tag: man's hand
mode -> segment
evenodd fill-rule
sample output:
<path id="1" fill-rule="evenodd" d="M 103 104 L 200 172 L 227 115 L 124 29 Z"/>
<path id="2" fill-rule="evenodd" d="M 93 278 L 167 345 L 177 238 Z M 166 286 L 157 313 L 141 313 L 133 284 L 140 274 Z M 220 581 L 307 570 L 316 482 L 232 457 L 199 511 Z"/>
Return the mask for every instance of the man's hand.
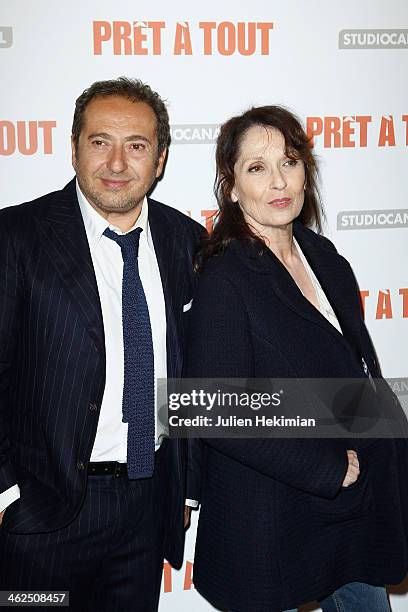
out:
<path id="1" fill-rule="evenodd" d="M 3 512 L 0 512 L 0 526 L 2 523 L 3 516 L 5 511 L 1 511 Z"/>
<path id="2" fill-rule="evenodd" d="M 347 487 L 357 481 L 360 471 L 359 461 L 357 455 L 357 453 L 353 450 L 347 450 L 348 462 L 348 469 L 346 475 L 342 484 L 342 487 Z"/>
<path id="3" fill-rule="evenodd" d="M 189 526 L 190 520 L 192 507 L 185 505 L 184 512 L 184 527 L 185 529 Z"/>

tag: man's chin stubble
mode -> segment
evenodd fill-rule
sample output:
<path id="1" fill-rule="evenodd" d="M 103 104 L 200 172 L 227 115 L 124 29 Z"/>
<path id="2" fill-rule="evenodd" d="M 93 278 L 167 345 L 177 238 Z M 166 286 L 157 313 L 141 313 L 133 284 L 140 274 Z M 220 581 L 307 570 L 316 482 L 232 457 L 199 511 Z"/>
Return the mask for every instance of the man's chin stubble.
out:
<path id="1" fill-rule="evenodd" d="M 100 210 L 105 213 L 109 213 L 118 212 L 126 213 L 131 211 L 138 207 L 141 201 L 133 199 L 131 200 L 126 199 L 122 201 L 120 200 L 112 202 L 113 203 L 106 202 L 102 199 L 93 195 L 90 200 L 94 207 Z"/>

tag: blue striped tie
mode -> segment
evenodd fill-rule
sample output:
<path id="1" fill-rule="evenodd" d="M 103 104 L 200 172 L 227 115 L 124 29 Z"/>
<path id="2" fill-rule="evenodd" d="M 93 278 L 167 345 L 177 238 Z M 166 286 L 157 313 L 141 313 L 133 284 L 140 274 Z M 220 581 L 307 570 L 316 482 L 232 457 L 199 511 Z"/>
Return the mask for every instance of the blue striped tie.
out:
<path id="1" fill-rule="evenodd" d="M 124 235 L 120 235 L 107 228 L 103 234 L 120 245 L 123 261 L 122 304 L 122 314 L 124 358 L 123 421 L 128 423 L 127 457 L 127 470 L 129 479 L 138 479 L 152 476 L 154 468 L 155 446 L 154 440 L 155 424 L 154 391 L 154 357 L 151 326 L 147 301 L 139 273 L 138 260 L 139 239 L 142 229 L 138 228 Z"/>

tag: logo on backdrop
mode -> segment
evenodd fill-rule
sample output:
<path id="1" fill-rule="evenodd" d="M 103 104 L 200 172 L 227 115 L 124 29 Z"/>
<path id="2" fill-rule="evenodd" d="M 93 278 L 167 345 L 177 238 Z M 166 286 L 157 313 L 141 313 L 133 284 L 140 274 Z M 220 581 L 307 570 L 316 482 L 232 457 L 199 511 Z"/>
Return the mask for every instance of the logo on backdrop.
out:
<path id="1" fill-rule="evenodd" d="M 0 123 L 0 156 L 10 156 L 17 152 L 23 155 L 33 155 L 37 153 L 48 154 L 53 154 L 53 130 L 57 125 L 56 121 L 20 121 L 14 122 L 3 119 Z"/>
<path id="2" fill-rule="evenodd" d="M 377 117 L 369 115 L 343 116 L 310 116 L 306 118 L 306 132 L 314 145 L 316 137 L 321 137 L 323 148 L 365 148 L 369 145 L 380 147 L 394 147 L 400 144 L 408 147 L 408 114 L 401 115 L 401 119 L 390 114 Z"/>
<path id="3" fill-rule="evenodd" d="M 352 29 L 350 30 L 341 30 L 339 33 L 339 49 L 404 49 L 408 48 L 408 29 Z"/>
<path id="4" fill-rule="evenodd" d="M 399 228 L 404 228 L 408 227 L 408 209 L 387 209 L 383 210 L 371 210 L 349 211 L 342 211 L 337 214 L 337 230 L 376 229 Z"/>
<path id="5" fill-rule="evenodd" d="M 199 215 L 194 215 L 194 219 L 206 227 L 207 232 L 211 233 L 213 229 L 214 222 L 218 211 L 218 209 L 205 209 L 200 211 Z M 185 212 L 188 216 L 192 217 L 191 210 L 186 210 Z"/>
<path id="6" fill-rule="evenodd" d="M 183 570 L 173 573 L 173 568 L 166 560 L 163 564 L 163 572 L 162 589 L 163 593 L 170 593 L 176 591 L 185 591 L 193 589 L 194 587 L 192 579 L 193 571 L 193 563 L 190 561 L 185 561 L 183 565 Z M 176 584 L 173 583 L 174 575 L 176 580 Z"/>
<path id="7" fill-rule="evenodd" d="M 0 26 L 0 48 L 10 48 L 13 44 L 13 31 L 12 27 L 4 26 Z"/>
<path id="8" fill-rule="evenodd" d="M 205 21 L 191 24 L 187 21 L 179 21 L 175 23 L 168 24 L 164 21 L 93 21 L 93 55 L 101 55 L 106 52 L 115 55 L 134 55 L 138 56 L 155 55 L 169 55 L 180 56 L 193 55 L 219 55 L 226 56 L 237 55 L 246 56 L 270 54 L 270 35 L 275 25 L 271 22 L 239 22 L 235 23 L 228 21 L 219 22 L 211 21 Z"/>
<path id="9" fill-rule="evenodd" d="M 390 289 L 376 290 L 360 290 L 361 304 L 365 318 L 378 320 L 389 319 L 403 319 L 408 318 L 408 287 L 391 290 Z"/>
<path id="10" fill-rule="evenodd" d="M 219 132 L 219 125 L 215 124 L 179 124 L 171 126 L 171 140 L 172 144 L 211 144 L 215 142 Z"/>
<path id="11" fill-rule="evenodd" d="M 394 393 L 401 398 L 408 396 L 408 378 L 388 378 L 387 376 L 387 381 Z"/>
<path id="12" fill-rule="evenodd" d="M 308 116 L 305 121 L 307 133 L 313 146 L 318 140 L 323 148 L 366 148 L 370 146 L 385 148 L 399 146 L 408 146 L 408 114 L 401 115 L 401 119 L 390 114 L 377 117 L 371 115 L 339 116 Z M 171 126 L 172 144 L 215 144 L 220 126 L 216 124 L 179 124 Z"/>

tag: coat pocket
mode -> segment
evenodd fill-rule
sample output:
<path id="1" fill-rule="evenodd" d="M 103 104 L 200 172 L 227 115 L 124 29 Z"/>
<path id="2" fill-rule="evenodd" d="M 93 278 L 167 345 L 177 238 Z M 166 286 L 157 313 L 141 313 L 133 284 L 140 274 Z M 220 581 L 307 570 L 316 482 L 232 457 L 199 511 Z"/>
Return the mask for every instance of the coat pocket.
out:
<path id="1" fill-rule="evenodd" d="M 368 475 L 367 465 L 359 453 L 360 471 L 360 475 L 356 482 L 348 487 L 342 487 L 334 499 L 327 499 L 316 496 L 311 497 L 309 506 L 310 510 L 329 522 L 340 520 L 350 520 L 365 514 L 370 510 L 373 499 L 373 493 L 370 481 Z"/>

